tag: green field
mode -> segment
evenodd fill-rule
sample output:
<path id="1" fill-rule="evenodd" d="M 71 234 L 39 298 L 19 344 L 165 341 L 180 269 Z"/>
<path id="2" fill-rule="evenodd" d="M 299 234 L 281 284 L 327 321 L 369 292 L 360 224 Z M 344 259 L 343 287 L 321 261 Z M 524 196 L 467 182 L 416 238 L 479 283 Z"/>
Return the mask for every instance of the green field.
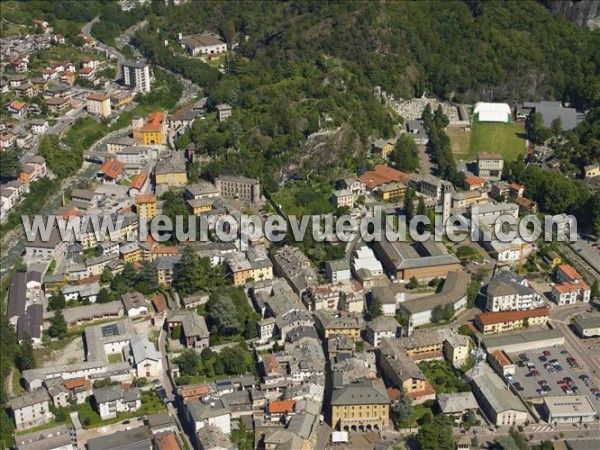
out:
<path id="1" fill-rule="evenodd" d="M 487 123 L 480 123 L 475 120 L 471 127 L 471 131 L 466 131 L 462 128 L 447 128 L 446 132 L 450 138 L 455 159 L 460 160 L 471 160 L 475 159 L 478 152 L 499 153 L 503 155 L 507 161 L 515 160 L 518 155 L 525 152 L 525 130 L 523 125 L 513 124 Z"/>

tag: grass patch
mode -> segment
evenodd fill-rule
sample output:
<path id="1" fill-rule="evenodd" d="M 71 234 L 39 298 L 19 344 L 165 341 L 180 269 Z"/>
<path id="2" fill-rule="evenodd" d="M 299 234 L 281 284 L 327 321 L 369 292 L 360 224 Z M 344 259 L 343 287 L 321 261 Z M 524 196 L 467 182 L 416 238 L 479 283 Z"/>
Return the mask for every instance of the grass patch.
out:
<path id="1" fill-rule="evenodd" d="M 138 411 L 125 413 L 117 413 L 117 417 L 112 419 L 102 420 L 99 414 L 92 405 L 91 397 L 87 399 L 85 403 L 79 405 L 75 405 L 72 410 L 77 411 L 83 426 L 87 429 L 118 423 L 124 420 L 147 415 L 158 413 L 165 410 L 166 408 L 159 396 L 153 391 L 145 391 L 141 393 L 142 406 Z"/>
<path id="2" fill-rule="evenodd" d="M 515 160 L 519 154 L 525 153 L 525 130 L 523 125 L 516 124 L 488 123 L 481 123 L 474 121 L 471 127 L 471 131 L 466 131 L 462 128 L 447 128 L 446 132 L 450 138 L 453 152 L 455 155 L 456 159 L 469 160 L 475 159 L 478 152 L 499 153 L 503 155 L 505 160 L 510 161 Z"/>
<path id="3" fill-rule="evenodd" d="M 12 385 L 13 395 L 17 395 L 24 391 L 23 387 L 21 385 L 20 381 L 22 377 L 22 375 L 20 371 L 15 367 L 14 367 L 12 371 Z"/>
<path id="4" fill-rule="evenodd" d="M 294 215 L 298 216 L 307 215 L 314 215 L 334 212 L 335 209 L 330 200 L 332 187 L 316 183 L 311 183 L 310 187 L 304 183 L 296 182 L 292 182 L 287 184 L 284 188 L 272 194 L 273 200 L 280 205 L 286 215 Z"/>
<path id="5" fill-rule="evenodd" d="M 466 392 L 470 390 L 468 383 L 462 378 L 462 373 L 446 361 L 426 361 L 420 363 L 419 366 L 436 391 L 437 394 L 448 393 Z"/>
<path id="6" fill-rule="evenodd" d="M 121 354 L 119 353 L 114 353 L 107 355 L 108 363 L 111 364 L 123 362 L 123 358 Z"/>
<path id="7" fill-rule="evenodd" d="M 416 405 L 413 405 L 413 411 L 409 418 L 409 420 L 405 422 L 397 422 L 398 428 L 411 428 L 418 425 L 418 421 L 424 416 L 428 414 L 433 415 L 432 408 L 428 406 L 428 402 L 427 402 Z"/>

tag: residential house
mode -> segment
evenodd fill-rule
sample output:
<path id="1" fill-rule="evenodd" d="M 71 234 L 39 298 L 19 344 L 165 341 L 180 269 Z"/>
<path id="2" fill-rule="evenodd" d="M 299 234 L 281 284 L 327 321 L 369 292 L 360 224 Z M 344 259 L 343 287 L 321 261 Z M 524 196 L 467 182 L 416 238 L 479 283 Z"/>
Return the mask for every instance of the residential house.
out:
<path id="1" fill-rule="evenodd" d="M 171 330 L 175 327 L 180 327 L 183 340 L 187 348 L 203 349 L 209 347 L 209 339 L 210 335 L 204 317 L 199 315 L 193 310 L 186 310 L 182 311 L 173 311 L 167 320 L 167 327 Z"/>
<path id="2" fill-rule="evenodd" d="M 165 115 L 162 111 L 157 111 L 149 114 L 145 122 L 142 118 L 138 116 L 134 117 L 132 121 L 133 133 L 133 137 L 139 144 L 147 146 L 165 144 L 167 135 Z"/>
<path id="3" fill-rule="evenodd" d="M 131 365 L 135 369 L 137 377 L 141 377 L 149 379 L 159 377 L 163 374 L 162 360 L 162 356 L 160 352 L 156 350 L 154 343 L 148 340 L 147 336 L 131 336 L 129 343 L 129 354 Z"/>
<path id="4" fill-rule="evenodd" d="M 135 198 L 136 205 L 136 209 L 138 216 L 140 220 L 149 220 L 156 216 L 157 199 L 155 195 L 147 194 L 149 195 L 137 195 Z"/>
<path id="5" fill-rule="evenodd" d="M 206 427 L 213 425 L 217 427 L 222 432 L 226 434 L 231 434 L 231 409 L 227 401 L 221 398 L 208 397 L 203 400 L 196 400 L 192 401 L 187 404 L 187 416 L 194 431 L 197 432 Z"/>
<path id="6" fill-rule="evenodd" d="M 365 340 L 375 347 L 378 348 L 383 338 L 396 338 L 400 333 L 400 325 L 394 317 L 384 316 L 379 316 L 366 324 L 365 336 Z"/>
<path id="7" fill-rule="evenodd" d="M 50 397 L 46 389 L 42 388 L 22 393 L 15 397 L 9 399 L 9 406 L 15 425 L 16 430 L 19 431 L 49 423 L 54 417 L 50 410 Z"/>
<path id="8" fill-rule="evenodd" d="M 490 282 L 485 290 L 486 298 L 486 310 L 494 312 L 516 310 L 533 309 L 541 307 L 543 303 L 541 296 L 534 290 L 530 288 L 526 279 L 511 271 L 501 271 Z"/>
<path id="9" fill-rule="evenodd" d="M 102 420 L 105 420 L 117 417 L 117 413 L 121 413 L 137 411 L 141 406 L 141 396 L 138 388 L 131 388 L 127 390 L 123 389 L 120 385 L 114 385 L 100 388 L 95 388 L 93 392 L 95 405 Z"/>
<path id="10" fill-rule="evenodd" d="M 134 317 L 142 315 L 148 314 L 148 303 L 142 293 L 136 292 L 131 293 L 126 293 L 121 295 L 121 300 L 123 304 L 126 314 L 130 317 Z"/>
<path id="11" fill-rule="evenodd" d="M 86 107 L 89 114 L 95 115 L 103 117 L 109 117 L 111 114 L 111 100 L 108 95 L 96 93 L 97 94 L 92 94 L 86 97 Z"/>
<path id="12" fill-rule="evenodd" d="M 480 152 L 477 156 L 477 175 L 482 178 L 496 181 L 501 179 L 504 165 L 504 160 L 501 154 L 489 154 L 484 152 Z"/>
<path id="13" fill-rule="evenodd" d="M 199 34 L 183 37 L 180 40 L 182 46 L 184 46 L 191 56 L 207 55 L 212 54 L 219 54 L 227 52 L 227 44 L 220 39 L 218 35 L 214 34 Z"/>
<path id="14" fill-rule="evenodd" d="M 477 315 L 474 320 L 474 325 L 484 334 L 489 334 L 500 333 L 533 326 L 543 326 L 547 323 L 549 310 L 546 306 L 541 308 L 513 311 L 488 312 Z"/>

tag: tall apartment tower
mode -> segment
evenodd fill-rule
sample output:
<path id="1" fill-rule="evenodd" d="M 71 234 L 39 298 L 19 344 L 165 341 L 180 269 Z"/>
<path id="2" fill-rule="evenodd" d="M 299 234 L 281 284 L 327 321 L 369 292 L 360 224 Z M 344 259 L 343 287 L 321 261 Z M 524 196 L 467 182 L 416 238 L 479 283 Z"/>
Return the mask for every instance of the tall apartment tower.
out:
<path id="1" fill-rule="evenodd" d="M 127 86 L 132 87 L 134 92 L 140 92 L 145 93 L 150 92 L 151 86 L 151 80 L 150 65 L 142 62 L 130 61 L 126 61 L 120 65 L 120 72 L 122 76 L 123 83 Z"/>

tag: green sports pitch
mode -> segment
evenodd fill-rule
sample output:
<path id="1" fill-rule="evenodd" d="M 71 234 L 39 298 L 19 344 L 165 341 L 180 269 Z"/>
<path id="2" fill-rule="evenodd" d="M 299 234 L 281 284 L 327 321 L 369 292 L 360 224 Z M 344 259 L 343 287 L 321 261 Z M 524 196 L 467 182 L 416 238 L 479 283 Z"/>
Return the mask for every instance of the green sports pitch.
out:
<path id="1" fill-rule="evenodd" d="M 474 116 L 470 131 L 466 130 L 461 127 L 450 127 L 445 130 L 451 140 L 452 148 L 456 160 L 474 160 L 478 152 L 497 153 L 502 154 L 506 160 L 510 161 L 516 159 L 519 154 L 524 154 L 526 149 L 525 130 L 524 126 L 520 124 L 508 123 L 485 123 L 479 122 Z"/>

